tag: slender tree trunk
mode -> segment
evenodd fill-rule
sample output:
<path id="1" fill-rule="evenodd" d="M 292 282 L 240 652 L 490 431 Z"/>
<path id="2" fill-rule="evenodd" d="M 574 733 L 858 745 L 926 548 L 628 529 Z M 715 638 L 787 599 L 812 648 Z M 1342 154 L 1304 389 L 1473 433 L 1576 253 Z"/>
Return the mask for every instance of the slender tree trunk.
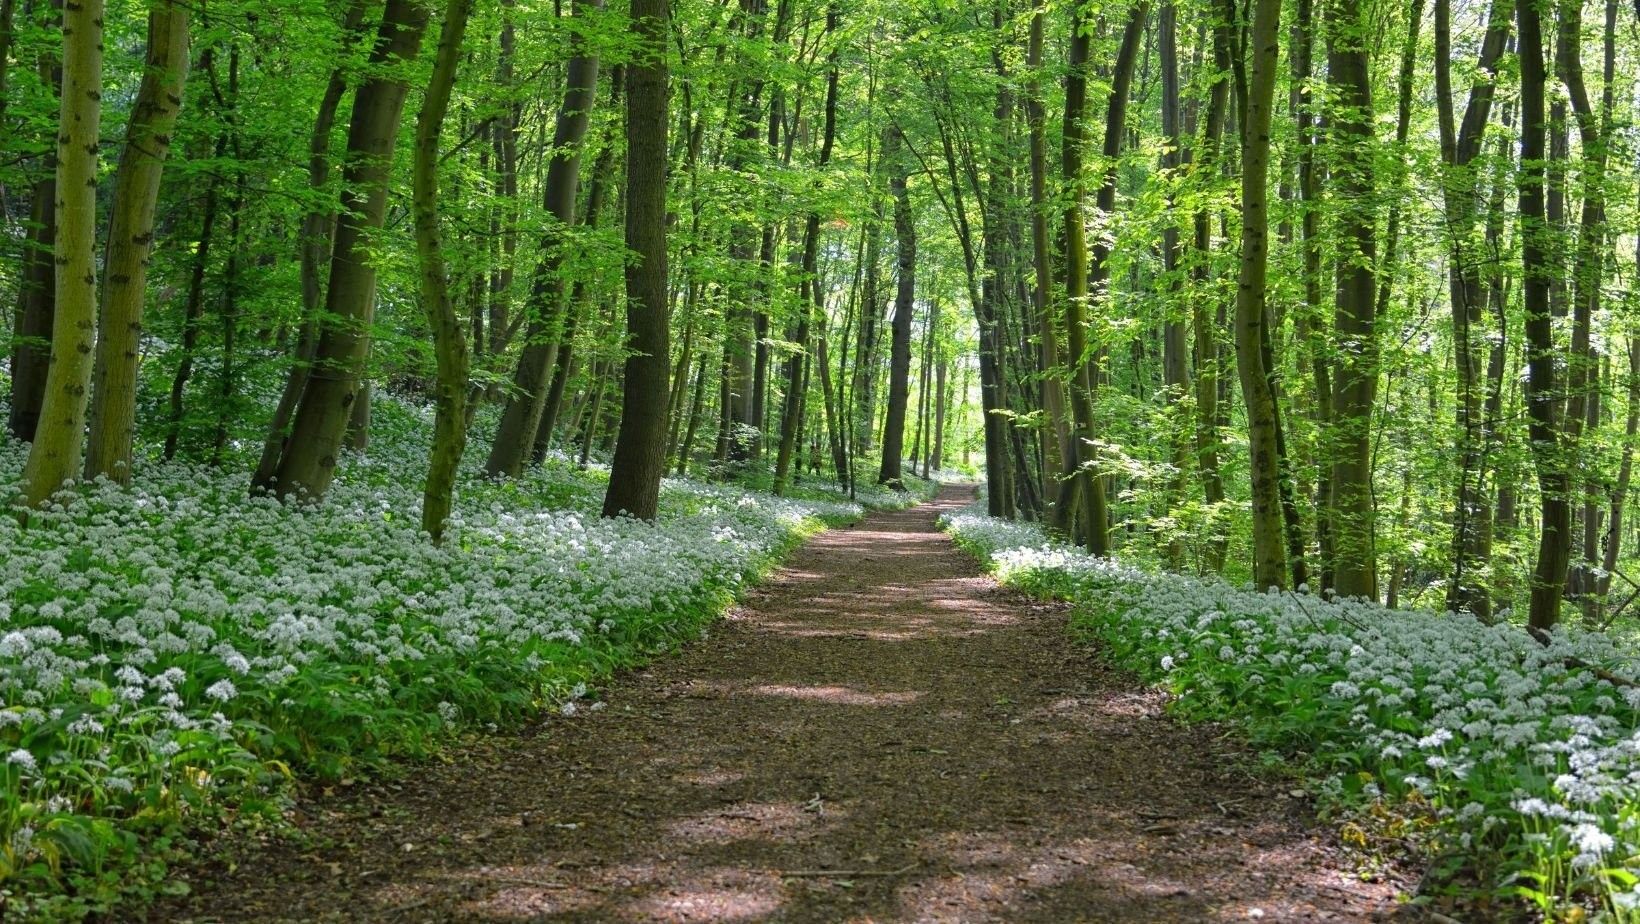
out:
<path id="1" fill-rule="evenodd" d="M 817 210 L 807 216 L 803 238 L 800 298 L 801 315 L 796 340 L 799 350 L 788 362 L 788 386 L 774 481 L 774 494 L 781 495 L 786 490 L 800 419 L 797 415 L 806 386 L 802 373 L 811 327 L 818 324 L 820 331 L 818 340 L 825 340 L 824 296 L 818 274 L 818 252 L 821 216 Z M 828 169 L 835 144 L 839 78 L 838 51 L 835 46 L 829 52 L 822 141 L 816 167 L 822 175 Z M 838 25 L 838 12 L 836 4 L 828 5 L 824 41 L 834 36 Z M 826 389 L 827 420 L 830 419 L 829 371 L 822 367 L 822 381 Z M 766 254 L 772 261 L 772 238 L 766 238 Z M 775 134 L 771 126 L 770 139 L 774 140 Z"/>
<path id="2" fill-rule="evenodd" d="M 604 516 L 628 515 L 651 521 L 657 515 L 660 481 L 666 466 L 666 415 L 669 365 L 666 218 L 668 95 L 667 39 L 669 28 L 668 0 L 633 0 L 630 12 L 636 59 L 628 68 L 627 115 L 626 245 L 636 258 L 627 264 L 626 357 L 621 421 L 603 511 Z"/>
<path id="3" fill-rule="evenodd" d="M 1268 183 L 1271 113 L 1277 64 L 1280 0 L 1254 0 L 1248 47 L 1245 104 L 1241 109 L 1242 207 L 1242 237 L 1235 320 L 1237 366 L 1248 419 L 1254 550 L 1253 573 L 1257 588 L 1284 587 L 1287 578 L 1280 490 L 1280 457 L 1277 445 L 1277 409 L 1261 346 L 1265 337 L 1268 252 Z"/>
<path id="4" fill-rule="evenodd" d="M 174 459 L 179 448 L 184 415 L 184 400 L 187 384 L 191 379 L 204 309 L 204 288 L 219 209 L 219 181 L 213 178 L 206 183 L 199 236 L 194 249 L 184 309 L 181 357 L 170 387 L 168 421 L 163 457 L 168 461 Z M 226 157 L 227 137 L 225 132 L 218 136 L 215 146 L 215 157 Z"/>
<path id="5" fill-rule="evenodd" d="M 96 195 L 103 53 L 104 0 L 80 0 L 65 6 L 63 16 L 63 75 L 57 144 L 56 185 L 55 309 L 50 357 L 40 417 L 22 475 L 23 504 L 37 508 L 75 477 L 80 461 L 97 314 Z"/>
<path id="6" fill-rule="evenodd" d="M 915 293 L 917 243 L 908 192 L 908 178 L 900 150 L 903 145 L 899 126 L 890 126 L 885 138 L 884 157 L 890 170 L 898 260 L 896 296 L 891 324 L 891 348 L 887 406 L 878 483 L 903 489 L 902 466 L 911 356 L 911 325 Z"/>
<path id="7" fill-rule="evenodd" d="M 1556 356 L 1549 290 L 1556 271 L 1551 255 L 1545 200 L 1545 153 L 1546 141 L 1544 44 L 1540 13 L 1534 0 L 1516 0 L 1520 74 L 1521 123 L 1519 221 L 1521 242 L 1528 377 L 1525 386 L 1529 436 L 1540 489 L 1540 525 L 1539 547 L 1532 577 L 1528 625 L 1534 630 L 1547 631 L 1556 625 L 1569 562 L 1571 524 L 1568 477 L 1563 460 Z"/>
<path id="8" fill-rule="evenodd" d="M 139 355 L 149 256 L 162 169 L 180 109 L 189 62 L 189 11 L 174 0 L 158 0 L 149 13 L 146 65 L 127 127 L 127 136 L 114 182 L 114 204 L 110 222 L 94 369 L 85 478 L 104 476 L 122 484 L 130 483 Z"/>
<path id="9" fill-rule="evenodd" d="M 355 404 L 361 397 L 361 377 L 368 357 L 375 298 L 376 272 L 370 254 L 372 239 L 384 223 L 391 164 L 407 90 L 406 78 L 397 62 L 407 62 L 417 55 L 427 20 L 427 9 L 413 0 L 388 0 L 371 58 L 373 69 L 356 91 L 348 139 L 341 214 L 334 239 L 325 312 L 312 369 L 295 417 L 289 446 L 277 470 L 275 488 L 279 496 L 321 500 L 334 475 L 337 459 Z"/>
<path id="10" fill-rule="evenodd" d="M 1484 492 L 1483 464 L 1491 436 L 1482 414 L 1481 368 L 1484 343 L 1481 333 L 1485 309 L 1486 290 L 1481 275 L 1485 252 L 1471 239 L 1476 228 L 1480 178 L 1471 164 L 1478 154 L 1494 97 L 1496 63 L 1504 52 L 1510 30 L 1510 7 L 1507 0 L 1494 0 L 1478 57 L 1475 82 L 1471 85 L 1460 128 L 1453 109 L 1451 78 L 1450 0 L 1436 0 L 1434 20 L 1436 97 L 1443 166 L 1442 185 L 1449 240 L 1449 284 L 1457 378 L 1458 486 L 1453 519 L 1453 571 L 1446 602 L 1450 610 L 1471 613 L 1484 621 L 1490 618 L 1492 595 L 1478 575 L 1490 556 L 1489 504 Z"/>
<path id="11" fill-rule="evenodd" d="M 1164 496 L 1165 506 L 1170 511 L 1183 492 L 1189 461 L 1189 439 L 1182 426 L 1186 397 L 1189 391 L 1185 306 L 1180 304 L 1185 293 L 1185 282 L 1180 267 L 1180 233 L 1176 223 L 1170 221 L 1163 229 L 1162 254 L 1170 299 L 1163 325 L 1163 382 L 1166 402 L 1173 418 L 1170 459 L 1175 469 Z M 1162 130 L 1166 147 L 1161 166 L 1171 174 L 1177 172 L 1185 162 L 1186 147 L 1183 141 L 1180 114 L 1180 72 L 1177 47 L 1177 11 L 1173 2 L 1167 0 L 1160 9 L 1158 27 L 1158 49 L 1162 74 Z M 1168 540 L 1166 551 L 1169 567 L 1177 571 L 1183 564 L 1184 542 L 1176 534 Z M 1173 212 L 1173 194 L 1169 191 L 1169 212 Z"/>
<path id="12" fill-rule="evenodd" d="M 1205 554 L 1208 571 L 1218 572 L 1223 566 L 1227 541 L 1220 533 L 1218 508 L 1225 499 L 1219 460 L 1220 445 L 1219 404 L 1222 365 L 1218 323 L 1213 310 L 1215 300 L 1220 302 L 1219 313 L 1223 313 L 1222 301 L 1208 298 L 1212 276 L 1212 211 L 1205 203 L 1197 208 L 1193 218 L 1192 313 L 1194 344 L 1196 409 L 1195 445 L 1204 501 L 1211 512 L 1212 535 L 1207 542 Z M 1215 71 L 1220 75 L 1210 87 L 1195 174 L 1212 179 L 1220 168 L 1224 123 L 1230 88 L 1230 23 L 1226 22 L 1213 27 L 1211 43 Z"/>
<path id="13" fill-rule="evenodd" d="M 56 299 L 55 255 L 57 222 L 56 199 L 57 162 L 54 144 L 44 154 L 41 173 L 33 182 L 29 223 L 19 281 L 10 368 L 11 389 L 8 428 L 19 441 L 33 442 L 39 421 L 49 368 Z M 62 84 L 61 58 L 51 54 L 40 54 L 38 64 L 40 82 L 53 90 Z M 53 3 L 54 17 L 60 20 L 60 3 Z"/>
<path id="14" fill-rule="evenodd" d="M 564 329 L 557 352 L 554 374 L 536 432 L 531 460 L 539 464 L 550 448 L 553 432 L 556 427 L 571 366 L 575 358 L 574 341 L 587 298 L 586 283 L 577 279 L 568 303 Z M 583 229 L 592 230 L 598 226 L 612 176 L 615 145 L 607 141 L 595 161 L 582 224 Z M 619 65 L 612 69 L 610 103 L 612 107 L 620 103 L 624 89 L 624 67 Z"/>
<path id="15" fill-rule="evenodd" d="M 420 294 L 433 338 L 436 368 L 434 432 L 423 496 L 422 527 L 436 544 L 442 541 L 453 500 L 454 484 L 466 441 L 465 410 L 469 357 L 463 322 L 452 303 L 439 221 L 439 191 L 438 174 L 440 139 L 455 80 L 473 0 L 450 0 L 446 7 L 432 73 L 417 121 L 412 188 L 414 228 L 420 273 Z"/>
<path id="16" fill-rule="evenodd" d="M 485 469 L 488 475 L 517 477 L 532 453 L 550 385 L 549 372 L 553 369 L 565 331 L 565 287 L 560 272 L 564 254 L 563 236 L 575 223 L 580 161 L 596 90 L 599 65 L 597 55 L 590 52 L 577 35 L 568 65 L 565 92 L 557 118 L 544 195 L 544 207 L 554 220 L 542 241 L 542 258 L 537 265 L 525 309 L 529 316 L 524 345 L 513 378 L 513 387 L 495 435 Z M 604 0 L 583 0 L 595 10 L 602 9 Z"/>
<path id="17" fill-rule="evenodd" d="M 1057 498 L 1056 482 L 1065 468 L 1069 435 L 1066 423 L 1066 392 L 1060 347 L 1061 325 L 1053 288 L 1052 247 L 1049 231 L 1051 205 L 1048 200 L 1046 118 L 1041 81 L 1046 6 L 1040 1 L 1033 8 L 1028 41 L 1027 66 L 1028 71 L 1027 116 L 1029 125 L 1031 228 L 1033 255 L 1032 305 L 1038 323 L 1038 370 L 1042 377 L 1041 405 L 1047 418 L 1043 447 L 1043 497 Z M 1059 521 L 1056 509 L 1046 511 L 1049 521 Z"/>
<path id="18" fill-rule="evenodd" d="M 317 343 L 319 315 L 324 303 L 324 278 L 329 259 L 337 217 L 334 207 L 314 208 L 303 219 L 300 249 L 303 317 L 292 364 L 269 427 L 259 461 L 252 478 L 253 490 L 271 491 L 281 456 L 287 444 L 291 419 L 305 389 Z M 316 195 L 328 184 L 331 172 L 332 131 L 342 98 L 348 87 L 349 68 L 339 63 L 331 72 L 309 139 L 308 184 Z M 344 55 L 361 39 L 367 4 L 364 0 L 350 0 L 343 23 Z"/>

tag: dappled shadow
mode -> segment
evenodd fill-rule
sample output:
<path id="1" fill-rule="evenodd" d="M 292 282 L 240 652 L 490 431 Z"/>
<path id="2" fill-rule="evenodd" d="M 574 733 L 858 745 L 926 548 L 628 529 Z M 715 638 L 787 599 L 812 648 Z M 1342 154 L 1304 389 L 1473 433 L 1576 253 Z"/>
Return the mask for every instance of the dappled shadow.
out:
<path id="1" fill-rule="evenodd" d="M 789 921 L 796 922 L 1365 920 L 1391 904 L 1391 885 L 1360 881 L 1328 841 L 1307 827 L 1298 803 L 1240 770 L 1239 754 L 1211 728 L 1184 728 L 1163 716 L 1161 695 L 1142 690 L 1067 641 L 1061 610 L 1000 590 L 934 529 L 935 515 L 966 500 L 948 489 L 937 502 L 817 536 L 701 643 L 614 686 L 603 709 L 548 722 L 540 735 L 486 739 L 453 766 L 430 766 L 402 784 L 370 786 L 311 807 L 315 851 L 279 844 L 232 872 L 218 867 L 171 916 L 242 920 L 495 921 Z"/>

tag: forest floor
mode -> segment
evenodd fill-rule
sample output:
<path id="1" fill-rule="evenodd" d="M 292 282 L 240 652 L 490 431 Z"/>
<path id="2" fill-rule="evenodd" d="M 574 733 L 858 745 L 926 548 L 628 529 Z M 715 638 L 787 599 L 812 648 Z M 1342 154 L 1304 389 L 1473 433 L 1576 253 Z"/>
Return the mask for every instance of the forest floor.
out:
<path id="1" fill-rule="evenodd" d="M 870 517 L 812 539 L 704 639 L 603 690 L 601 703 L 518 734 L 491 736 L 397 780 L 347 787 L 301 806 L 302 836 L 206 859 L 190 874 L 192 894 L 154 910 L 155 919 L 209 921 L 577 921 L 1007 922 L 1368 921 L 1396 918 L 1396 881 L 1366 880 L 1281 781 L 1250 771 L 1251 755 L 1210 725 L 1183 726 L 1162 714 L 1162 699 L 1068 639 L 1064 611 L 999 588 L 935 526 L 938 514 L 968 502 L 971 490 L 948 486 L 932 504 Z"/>

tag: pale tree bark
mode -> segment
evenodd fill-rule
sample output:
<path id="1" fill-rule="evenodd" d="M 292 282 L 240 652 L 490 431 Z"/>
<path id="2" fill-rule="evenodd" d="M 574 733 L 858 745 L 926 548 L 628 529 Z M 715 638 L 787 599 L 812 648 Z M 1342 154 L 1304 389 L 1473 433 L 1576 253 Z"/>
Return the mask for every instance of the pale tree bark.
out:
<path id="1" fill-rule="evenodd" d="M 356 90 L 349 131 L 341 213 L 334 239 L 323 323 L 310 375 L 294 419 L 291 440 L 276 472 L 275 489 L 280 497 L 299 497 L 312 501 L 322 499 L 331 482 L 355 404 L 363 398 L 361 378 L 369 352 L 377 272 L 371 260 L 372 239 L 383 225 L 394 150 L 408 88 L 401 64 L 416 57 L 427 22 L 427 9 L 415 0 L 388 0 L 372 54 L 370 74 Z"/>
<path id="2" fill-rule="evenodd" d="M 465 410 L 469 357 L 465 326 L 450 298 L 448 273 L 439 225 L 438 178 L 440 138 L 456 76 L 472 0 L 450 0 L 446 7 L 432 73 L 417 121 L 412 185 L 413 199 L 412 211 L 419 266 L 420 295 L 433 337 L 436 368 L 434 434 L 423 495 L 422 527 L 436 544 L 441 542 L 452 505 L 455 479 L 466 441 Z"/>
<path id="3" fill-rule="evenodd" d="M 666 225 L 668 92 L 667 37 L 669 29 L 668 0 L 633 0 L 630 12 L 636 59 L 628 68 L 627 111 L 626 245 L 635 257 L 626 266 L 627 295 L 624 384 L 621 420 L 602 515 L 628 515 L 652 521 L 658 512 L 659 486 L 666 467 L 666 436 L 670 357 L 668 311 Z"/>
<path id="4" fill-rule="evenodd" d="M 145 69 L 127 127 L 127 136 L 114 180 L 114 195 L 104 267 L 105 274 L 94 367 L 85 478 L 102 476 L 127 485 L 131 476 L 139 359 L 149 256 L 153 241 L 155 213 L 163 167 L 181 107 L 183 90 L 189 67 L 189 17 L 187 8 L 174 0 L 157 0 L 150 11 Z"/>
<path id="5" fill-rule="evenodd" d="M 57 144 L 55 280 L 56 302 L 50 358 L 40 417 L 22 475 L 23 504 L 37 508 L 73 479 L 80 465 L 89 379 L 92 367 L 97 307 L 97 271 L 95 252 L 97 228 L 96 195 L 103 53 L 104 0 L 82 0 L 65 5 L 62 21 L 63 73 Z"/>

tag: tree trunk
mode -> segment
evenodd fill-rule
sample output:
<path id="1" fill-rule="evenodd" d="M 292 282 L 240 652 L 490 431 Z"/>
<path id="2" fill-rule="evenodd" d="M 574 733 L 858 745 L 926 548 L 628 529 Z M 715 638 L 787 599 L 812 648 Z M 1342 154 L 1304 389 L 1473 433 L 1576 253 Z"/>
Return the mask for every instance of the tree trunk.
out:
<path id="1" fill-rule="evenodd" d="M 1544 44 L 1540 14 L 1535 0 L 1516 0 L 1520 73 L 1521 122 L 1519 220 L 1522 257 L 1526 347 L 1529 374 L 1525 384 L 1529 437 L 1540 490 L 1540 526 L 1539 547 L 1532 577 L 1528 626 L 1547 631 L 1556 625 L 1569 562 L 1571 524 L 1568 477 L 1561 454 L 1562 446 L 1557 375 L 1550 297 L 1551 281 L 1558 272 L 1551 257 L 1552 244 L 1548 239 L 1544 160 L 1546 143 Z"/>
<path id="2" fill-rule="evenodd" d="M 37 508 L 75 477 L 80 461 L 97 314 L 97 284 L 95 252 L 97 229 L 96 195 L 103 53 L 104 0 L 80 0 L 65 6 L 63 17 L 63 77 L 57 145 L 56 182 L 55 310 L 50 357 L 40 417 L 22 475 L 23 503 Z"/>
<path id="3" fill-rule="evenodd" d="M 1377 157 L 1369 70 L 1368 25 L 1362 7 L 1339 0 L 1330 0 L 1327 17 L 1331 189 L 1339 202 L 1334 330 L 1338 371 L 1331 428 L 1332 472 L 1333 590 L 1341 596 L 1378 600 L 1371 429 L 1378 382 L 1375 201 L 1374 166 Z"/>
<path id="4" fill-rule="evenodd" d="M 56 238 L 56 181 L 57 163 L 54 145 L 43 156 L 42 171 L 33 184 L 29 222 L 19 278 L 10 369 L 11 388 L 8 426 L 15 439 L 33 442 L 46 389 L 56 302 L 55 256 Z M 61 86 L 61 58 L 41 53 L 38 64 L 40 82 L 51 89 Z"/>
<path id="5" fill-rule="evenodd" d="M 287 444 L 290 421 L 305 388 L 317 343 L 319 315 L 324 303 L 323 281 L 331 250 L 336 220 L 334 207 L 313 208 L 303 219 L 300 256 L 303 317 L 293 361 L 272 419 L 259 462 L 252 476 L 253 490 L 266 491 L 272 489 L 279 462 Z M 317 193 L 327 185 L 331 172 L 330 154 L 335 117 L 348 86 L 350 72 L 343 61 L 332 70 L 317 112 L 309 141 L 308 178 L 309 189 Z M 361 37 L 367 4 L 364 0 L 350 0 L 343 24 L 344 56 Z"/>
<path id="6" fill-rule="evenodd" d="M 1485 252 L 1472 239 L 1478 218 L 1479 178 L 1473 168 L 1493 101 L 1495 70 L 1511 30 L 1508 0 L 1493 0 L 1487 28 L 1478 56 L 1475 82 L 1471 86 L 1460 128 L 1453 112 L 1451 78 L 1450 0 L 1436 0 L 1434 21 L 1436 96 L 1443 165 L 1442 186 L 1446 221 L 1449 231 L 1449 284 L 1457 378 L 1458 486 L 1453 519 L 1453 575 L 1445 604 L 1451 611 L 1471 613 L 1485 622 L 1491 615 L 1490 591 L 1476 576 L 1490 557 L 1489 505 L 1484 488 L 1483 464 L 1493 433 L 1483 420 L 1481 374 L 1484 341 L 1480 329 L 1484 320 L 1486 292 L 1481 275 Z"/>
<path id="7" fill-rule="evenodd" d="M 1235 322 L 1237 367 L 1248 420 L 1254 552 L 1253 571 L 1256 588 L 1285 587 L 1287 577 L 1280 490 L 1280 458 L 1277 445 L 1277 409 L 1261 346 L 1265 337 L 1268 252 L 1268 180 L 1271 114 L 1278 53 L 1280 0 L 1255 0 L 1248 49 L 1245 105 L 1241 107 L 1242 235 Z"/>
<path id="8" fill-rule="evenodd" d="M 432 73 L 417 121 L 412 185 L 414 229 L 420 274 L 420 294 L 433 338 L 436 368 L 434 432 L 423 496 L 422 527 L 436 544 L 441 542 L 452 505 L 455 480 L 466 442 L 465 409 L 469 356 L 463 321 L 452 303 L 439 223 L 438 180 L 440 138 L 455 80 L 473 0 L 450 0 L 446 7 Z"/>
<path id="9" fill-rule="evenodd" d="M 1060 347 L 1061 334 L 1058 307 L 1053 290 L 1052 245 L 1049 235 L 1050 208 L 1047 190 L 1047 159 L 1046 118 L 1040 72 L 1043 65 L 1045 5 L 1039 1 L 1033 9 L 1028 42 L 1027 118 L 1029 123 L 1031 228 L 1033 259 L 1032 305 L 1038 324 L 1038 370 L 1042 378 L 1041 405 L 1048 419 L 1043 442 L 1043 497 L 1057 498 L 1056 482 L 1064 470 L 1067 453 L 1066 394 Z M 1060 519 L 1052 508 L 1045 513 L 1051 522 Z"/>
<path id="10" fill-rule="evenodd" d="M 369 353 L 377 274 L 370 254 L 372 239 L 384 223 L 392 159 L 408 87 L 401 65 L 416 57 L 427 22 L 427 9 L 413 0 L 388 0 L 371 58 L 373 69 L 356 91 L 349 132 L 342 204 L 333 246 L 325 312 L 312 369 L 295 417 L 289 446 L 277 470 L 275 488 L 279 496 L 319 501 L 328 489 L 355 404 L 361 397 L 361 377 Z"/>
<path id="11" fill-rule="evenodd" d="M 124 485 L 130 483 L 137 393 L 137 376 L 149 256 L 162 169 L 178 117 L 189 64 L 189 11 L 174 0 L 158 0 L 150 11 L 145 69 L 127 126 L 127 136 L 114 181 L 114 203 L 110 221 L 90 409 L 90 431 L 84 475 L 88 480 L 102 475 Z"/>
<path id="12" fill-rule="evenodd" d="M 530 457 L 543 414 L 550 382 L 549 377 L 565 333 L 565 289 L 560 271 L 565 251 L 564 236 L 575 224 L 580 158 L 596 91 L 599 63 L 577 34 L 567 67 L 565 92 L 557 119 L 544 193 L 544 207 L 553 220 L 542 241 L 542 251 L 524 310 L 528 313 L 525 341 L 513 378 L 513 387 L 497 429 L 485 469 L 487 475 L 517 477 Z M 603 0 L 584 0 L 595 10 L 603 9 Z"/>
<path id="13" fill-rule="evenodd" d="M 897 246 L 897 287 L 891 329 L 891 347 L 887 404 L 878 483 L 903 489 L 902 467 L 911 357 L 911 325 L 914 308 L 917 243 L 907 188 L 908 178 L 900 150 L 903 145 L 899 126 L 890 127 L 885 139 L 884 156 L 891 172 L 890 186 L 894 201 L 894 217 Z"/>
<path id="14" fill-rule="evenodd" d="M 628 67 L 627 130 L 626 246 L 637 258 L 626 265 L 627 304 L 622 415 L 603 510 L 604 517 L 625 514 L 652 521 L 657 513 L 660 482 L 666 467 L 666 411 L 668 400 L 669 349 L 666 228 L 668 85 L 666 47 L 669 24 L 668 0 L 633 0 L 630 14 L 637 59 Z"/>

